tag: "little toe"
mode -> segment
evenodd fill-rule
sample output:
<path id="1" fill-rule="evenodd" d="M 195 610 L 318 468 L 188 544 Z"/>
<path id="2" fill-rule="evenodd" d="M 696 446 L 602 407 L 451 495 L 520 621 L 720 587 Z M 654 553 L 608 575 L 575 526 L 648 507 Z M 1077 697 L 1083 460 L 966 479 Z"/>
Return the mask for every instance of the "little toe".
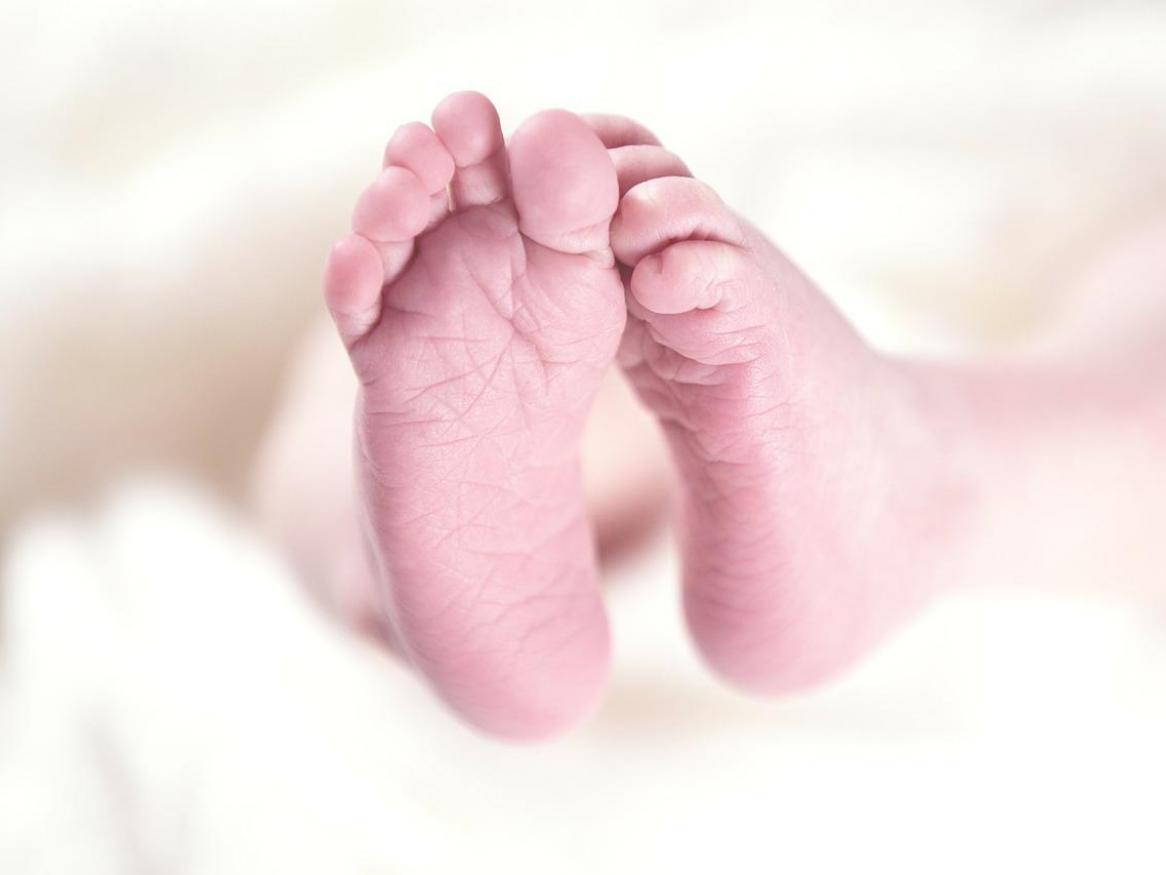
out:
<path id="1" fill-rule="evenodd" d="M 467 91 L 452 94 L 443 100 L 434 111 L 432 118 L 433 128 L 456 166 L 450 185 L 450 196 L 455 209 L 497 203 L 506 197 L 508 188 L 504 141 L 497 110 L 483 94 Z"/>
<path id="2" fill-rule="evenodd" d="M 530 239 L 555 250 L 573 253 L 607 251 L 609 246 L 609 225 L 619 199 L 615 169 L 601 140 L 577 115 L 561 110 L 548 110 L 531 117 L 513 134 L 509 150 L 509 157 L 513 191 L 521 231 Z"/>
<path id="3" fill-rule="evenodd" d="M 713 240 L 736 245 L 744 244 L 744 236 L 739 223 L 712 188 L 695 179 L 670 176 L 648 180 L 631 188 L 623 198 L 611 227 L 612 247 L 618 259 L 625 264 L 635 266 L 644 257 L 679 241 L 692 239 Z"/>
<path id="4" fill-rule="evenodd" d="M 325 302 L 344 343 L 348 346 L 366 334 L 379 318 L 381 307 L 381 293 L 384 277 L 381 255 L 373 244 L 359 235 L 352 234 L 338 240 L 332 248 L 326 263 L 323 280 Z"/>
<path id="5" fill-rule="evenodd" d="M 403 167 L 391 166 L 384 169 L 378 177 L 359 197 L 352 217 L 352 227 L 355 232 L 373 241 L 386 242 L 408 241 L 422 231 L 429 221 L 430 209 L 429 193 L 415 174 Z"/>

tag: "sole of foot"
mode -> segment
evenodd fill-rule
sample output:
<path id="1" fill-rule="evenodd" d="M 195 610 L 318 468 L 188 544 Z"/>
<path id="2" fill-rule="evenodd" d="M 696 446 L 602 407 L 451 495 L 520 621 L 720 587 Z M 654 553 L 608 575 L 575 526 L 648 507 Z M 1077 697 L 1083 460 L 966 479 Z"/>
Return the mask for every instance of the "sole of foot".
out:
<path id="1" fill-rule="evenodd" d="M 587 119 L 608 148 L 620 182 L 621 202 L 612 226 L 612 245 L 624 273 L 629 321 L 619 355 L 629 379 L 662 425 L 680 473 L 685 612 L 693 637 L 710 666 L 733 684 L 761 693 L 787 692 L 817 685 L 856 661 L 925 600 L 931 577 L 961 507 L 958 487 L 943 482 L 936 438 L 919 415 L 912 379 L 868 347 L 809 279 L 778 249 L 732 211 L 649 132 L 628 119 L 597 115 Z"/>
<path id="2" fill-rule="evenodd" d="M 357 481 L 362 522 L 390 626 L 404 653 L 448 704 L 474 726 L 500 736 L 536 739 L 580 723 L 596 704 L 609 668 L 609 635 L 597 585 L 595 549 L 580 485 L 580 443 L 587 414 L 616 351 L 625 323 L 624 295 L 609 242 L 609 225 L 618 201 L 616 173 L 602 142 L 581 119 L 561 110 L 544 111 L 525 122 L 505 144 L 496 110 L 480 93 L 450 95 L 433 113 L 432 127 L 414 122 L 399 129 L 387 145 L 384 169 L 355 204 L 352 233 L 334 245 L 324 275 L 325 298 L 359 382 L 355 419 Z"/>

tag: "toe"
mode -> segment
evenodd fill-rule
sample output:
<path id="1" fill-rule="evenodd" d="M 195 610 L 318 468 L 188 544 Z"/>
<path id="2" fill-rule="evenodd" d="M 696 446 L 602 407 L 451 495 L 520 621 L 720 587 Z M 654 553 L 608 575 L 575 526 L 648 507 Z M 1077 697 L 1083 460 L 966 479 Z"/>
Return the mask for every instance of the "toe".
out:
<path id="1" fill-rule="evenodd" d="M 467 91 L 452 94 L 443 100 L 435 109 L 432 118 L 434 129 L 459 168 L 475 165 L 485 160 L 502 148 L 503 138 L 497 111 L 489 99 L 480 93 Z"/>
<path id="2" fill-rule="evenodd" d="M 777 320 L 776 300 L 754 258 L 743 248 L 715 241 L 692 240 L 676 243 L 639 261 L 628 282 L 627 308 L 630 318 L 643 321 L 658 344 L 690 365 L 718 366 L 754 362 L 767 350 L 765 328 Z"/>
<path id="3" fill-rule="evenodd" d="M 621 197 L 634 187 L 648 180 L 664 177 L 688 177 L 692 175 L 685 163 L 676 155 L 659 146 L 649 145 L 626 145 L 609 150 L 609 154 L 616 168 Z"/>
<path id="4" fill-rule="evenodd" d="M 427 193 L 432 194 L 442 192 L 451 180 L 455 169 L 454 160 L 437 135 L 424 123 L 412 122 L 399 128 L 390 140 L 385 150 L 385 166 L 398 166 L 410 170 L 421 182 Z"/>
<path id="5" fill-rule="evenodd" d="M 508 187 L 507 183 L 504 141 L 497 110 L 485 96 L 476 92 L 459 92 L 449 96 L 438 105 L 432 116 L 433 128 L 456 166 L 450 185 L 451 200 L 456 208 L 496 203 L 506 197 Z"/>
<path id="6" fill-rule="evenodd" d="M 678 314 L 698 309 L 703 310 L 738 302 L 743 296 L 739 292 L 753 272 L 753 263 L 740 248 L 713 241 L 698 240 L 677 243 L 639 261 L 632 274 L 630 288 L 637 302 L 648 311 L 657 314 Z"/>
<path id="7" fill-rule="evenodd" d="M 353 213 L 352 227 L 355 232 L 375 241 L 394 242 L 409 240 L 424 229 L 429 220 L 430 208 L 429 194 L 416 175 L 403 167 L 391 166 L 382 171 L 380 175 L 360 196 Z"/>
<path id="8" fill-rule="evenodd" d="M 612 149 L 630 145 L 649 145 L 660 146 L 660 141 L 648 128 L 633 120 L 623 116 L 607 114 L 585 114 L 579 117 L 594 131 L 606 148 Z"/>
<path id="9" fill-rule="evenodd" d="M 633 266 L 646 256 L 676 242 L 693 239 L 713 240 L 736 245 L 744 244 L 744 236 L 737 220 L 712 189 L 698 180 L 670 176 L 649 180 L 633 187 L 623 198 L 611 229 L 612 248 L 621 262 Z"/>
<path id="10" fill-rule="evenodd" d="M 608 250 L 609 224 L 618 203 L 618 185 L 614 167 L 601 141 L 579 117 L 562 110 L 550 110 L 538 114 L 527 120 L 513 135 L 509 150 L 510 167 L 514 197 L 522 233 L 537 242 L 559 251 L 579 253 Z"/>
<path id="11" fill-rule="evenodd" d="M 343 340 L 348 346 L 365 334 L 379 319 L 381 304 L 381 293 L 384 277 L 381 255 L 373 244 L 358 235 L 353 234 L 340 239 L 332 248 L 325 267 L 323 282 L 325 302 Z"/>
<path id="12" fill-rule="evenodd" d="M 402 126 L 394 133 L 385 150 L 384 167 L 400 166 L 415 174 L 429 195 L 430 205 L 427 227 L 433 227 L 447 215 L 449 203 L 447 190 L 456 169 L 452 156 L 438 137 L 428 126 L 417 121 Z"/>

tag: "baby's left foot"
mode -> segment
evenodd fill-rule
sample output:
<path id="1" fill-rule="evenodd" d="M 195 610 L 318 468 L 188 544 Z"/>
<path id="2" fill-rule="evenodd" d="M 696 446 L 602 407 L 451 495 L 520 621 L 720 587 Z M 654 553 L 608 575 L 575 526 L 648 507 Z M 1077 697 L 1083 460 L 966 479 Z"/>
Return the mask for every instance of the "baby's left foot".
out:
<path id="1" fill-rule="evenodd" d="M 590 120 L 610 148 L 621 182 L 622 202 L 611 227 L 615 256 L 626 266 L 629 321 L 619 356 L 632 382 L 663 425 L 682 476 L 685 609 L 695 640 L 714 669 L 743 686 L 770 691 L 802 687 L 822 680 L 855 660 L 922 601 L 948 526 L 959 516 L 945 494 L 933 433 L 922 426 L 911 381 L 897 366 L 871 351 L 813 284 L 777 248 L 728 209 L 712 189 L 689 176 L 680 161 L 622 120 L 599 117 Z"/>
<path id="2" fill-rule="evenodd" d="M 433 129 L 416 122 L 401 128 L 387 147 L 388 166 L 359 199 L 354 215 L 354 232 L 334 247 L 325 274 L 325 297 L 359 381 L 355 435 L 361 514 L 390 621 L 404 651 L 450 705 L 478 728 L 515 737 L 546 736 L 575 724 L 591 710 L 606 679 L 609 656 L 608 629 L 597 586 L 596 557 L 580 477 L 580 449 L 585 419 L 616 350 L 625 320 L 623 293 L 609 243 L 609 223 L 618 200 L 615 171 L 601 143 L 579 118 L 561 110 L 541 113 L 525 122 L 505 144 L 494 107 L 480 94 L 460 93 L 445 99 L 433 113 Z"/>

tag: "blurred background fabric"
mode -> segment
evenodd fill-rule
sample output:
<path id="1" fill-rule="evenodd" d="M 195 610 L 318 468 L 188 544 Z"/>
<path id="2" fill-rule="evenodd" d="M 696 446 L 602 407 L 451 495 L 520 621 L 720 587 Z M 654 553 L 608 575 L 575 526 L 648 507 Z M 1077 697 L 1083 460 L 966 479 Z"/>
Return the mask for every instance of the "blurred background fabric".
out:
<path id="1" fill-rule="evenodd" d="M 907 353 L 947 355 L 1007 344 L 1058 308 L 1058 289 L 1104 240 L 1166 204 L 1166 6 L 1154 1 L 715 2 L 512 4 L 493 2 L 40 2 L 5 0 L 0 10 L 0 587 L 0 870 L 4 873 L 530 871 L 853 871 L 882 859 L 902 871 L 1164 871 L 1166 651 L 1162 616 L 1100 595 L 977 591 L 948 599 L 847 679 L 809 697 L 760 703 L 723 689 L 699 667 L 683 637 L 667 538 L 613 575 L 616 671 L 608 700 L 590 727 L 545 748 L 515 748 L 478 738 L 452 721 L 402 669 L 317 616 L 281 558 L 253 531 L 241 508 L 251 464 L 297 340 L 317 314 L 320 264 L 396 125 L 427 114 L 448 91 L 473 87 L 496 101 L 507 129 L 542 107 L 636 116 L 807 269 L 876 344 Z"/>

